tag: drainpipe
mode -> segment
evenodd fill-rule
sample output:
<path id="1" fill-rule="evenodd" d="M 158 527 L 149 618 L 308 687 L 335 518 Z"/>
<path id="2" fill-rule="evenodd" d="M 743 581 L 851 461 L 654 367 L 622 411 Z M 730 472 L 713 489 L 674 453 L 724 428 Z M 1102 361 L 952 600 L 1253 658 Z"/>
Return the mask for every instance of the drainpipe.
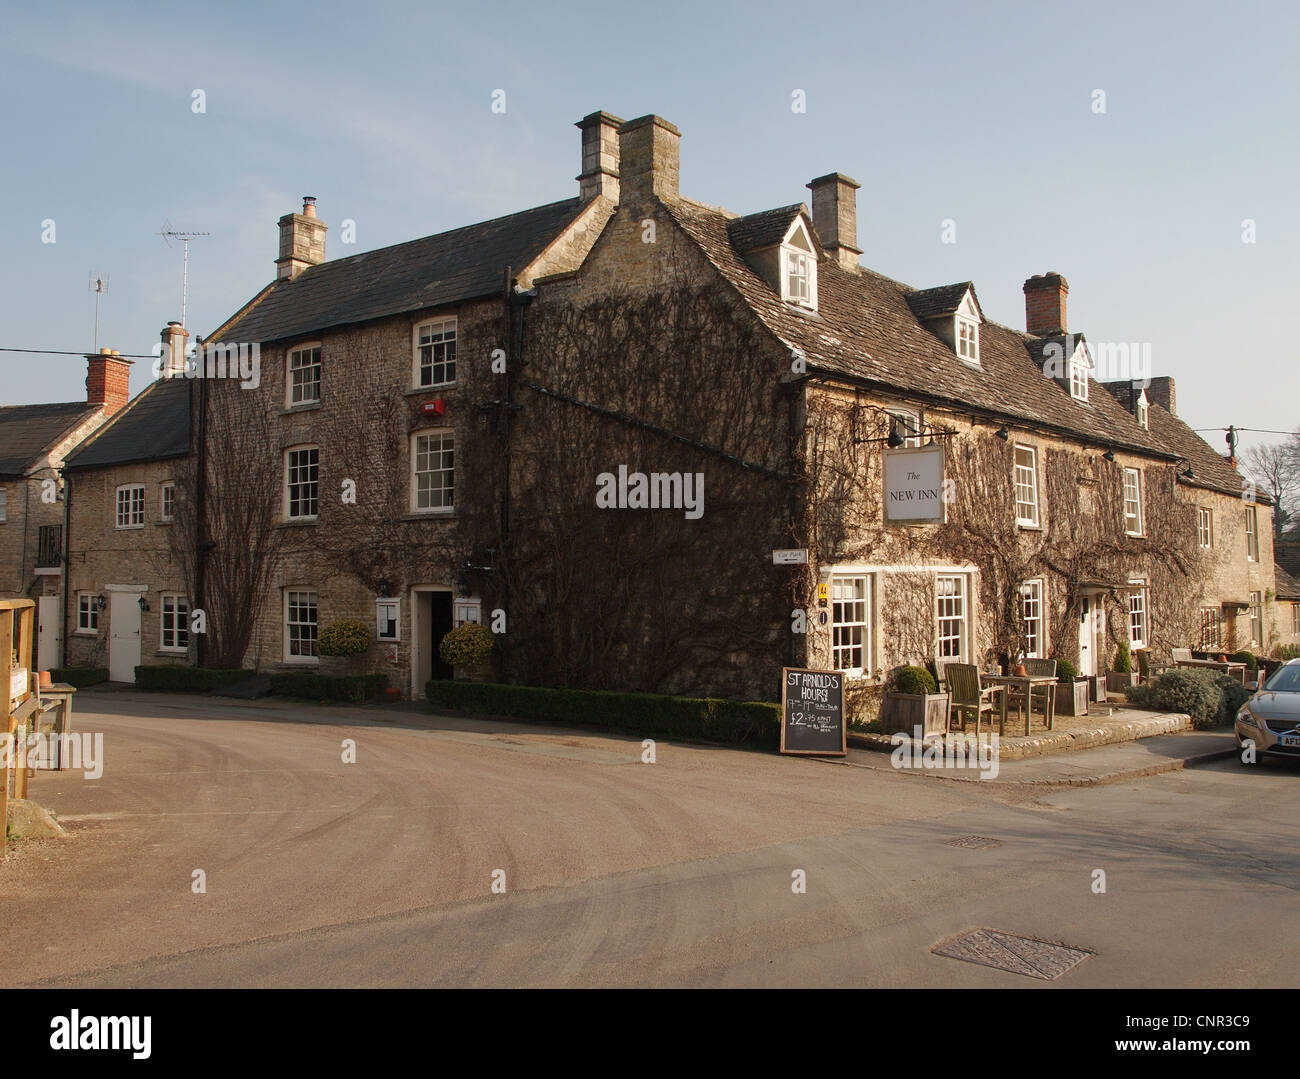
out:
<path id="1" fill-rule="evenodd" d="M 70 507 L 72 495 L 71 475 L 64 473 L 64 492 L 65 512 L 61 561 L 63 569 L 61 582 L 62 598 L 61 630 L 60 651 L 61 665 L 65 667 L 70 666 L 68 650 L 69 633 L 67 628 L 69 623 L 68 604 L 68 596 L 70 581 L 70 556 L 71 544 L 70 521 Z"/>
<path id="2" fill-rule="evenodd" d="M 198 386 L 197 433 L 197 446 L 195 455 L 196 478 L 195 491 L 194 534 L 191 539 L 195 546 L 195 594 L 190 607 L 204 610 L 206 616 L 205 595 L 206 560 L 209 549 L 205 535 L 206 457 L 207 379 L 199 378 L 190 384 Z M 204 666 L 206 638 L 206 633 L 195 635 L 195 665 L 200 668 Z M 195 343 L 202 348 L 202 339 L 198 338 Z"/>

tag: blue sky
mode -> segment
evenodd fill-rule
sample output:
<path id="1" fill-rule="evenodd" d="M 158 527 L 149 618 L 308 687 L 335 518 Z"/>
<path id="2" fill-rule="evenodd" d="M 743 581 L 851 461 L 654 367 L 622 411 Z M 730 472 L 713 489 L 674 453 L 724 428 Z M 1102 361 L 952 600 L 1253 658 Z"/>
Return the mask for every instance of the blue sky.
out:
<path id="1" fill-rule="evenodd" d="M 100 317 L 100 345 L 146 353 L 180 310 L 181 252 L 155 235 L 164 226 L 212 233 L 191 243 L 188 328 L 208 333 L 273 277 L 278 218 L 315 194 L 333 258 L 410 239 L 577 194 L 580 116 L 601 108 L 626 118 L 657 112 L 682 130 L 681 192 L 742 213 L 805 200 L 808 179 L 839 170 L 859 180 L 859 239 L 865 265 L 918 287 L 973 279 L 987 318 L 1023 328 L 1023 279 L 1051 268 L 1070 280 L 1070 326 L 1096 340 L 1150 342 L 1154 373 L 1176 376 L 1180 414 L 1192 425 L 1294 429 L 1300 373 L 1289 321 L 1300 263 L 1300 212 L 1296 208 L 1299 15 L 1294 4 L 1143 4 L 771 3 L 495 4 L 58 4 L 6 7 L 0 61 L 5 153 L 0 161 L 0 347 L 89 350 L 94 330 L 90 270 L 110 275 Z M 1 403 L 79 399 L 84 393 L 84 359 L 0 353 Z M 356 221 L 356 245 L 340 244 L 340 221 Z M 143 361 L 132 371 L 133 394 L 150 378 Z M 957 243 L 941 243 L 943 220 L 956 221 Z M 493 90 L 506 90 L 506 113 L 491 112 Z M 791 112 L 793 90 L 806 91 L 807 112 Z M 1242 243 L 1242 220 L 1256 222 L 1257 242 Z M 41 243 L 44 220 L 54 220 L 56 243 Z M 193 112 L 193 90 L 206 92 L 206 112 Z M 1096 89 L 1105 91 L 1105 113 L 1092 111 Z"/>

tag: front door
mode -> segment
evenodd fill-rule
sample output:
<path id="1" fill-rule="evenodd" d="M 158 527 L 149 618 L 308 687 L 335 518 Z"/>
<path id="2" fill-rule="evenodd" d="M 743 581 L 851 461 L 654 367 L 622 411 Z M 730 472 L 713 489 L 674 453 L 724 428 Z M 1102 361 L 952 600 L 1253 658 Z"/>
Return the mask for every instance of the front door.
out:
<path id="1" fill-rule="evenodd" d="M 1094 629 L 1095 621 L 1093 613 L 1094 600 L 1089 595 L 1081 598 L 1081 612 L 1079 624 L 1079 674 L 1095 676 L 1097 672 L 1094 651 Z"/>
<path id="2" fill-rule="evenodd" d="M 109 667 L 109 677 L 112 681 L 135 683 L 135 667 L 141 663 L 141 610 L 137 593 L 110 592 Z"/>
<path id="3" fill-rule="evenodd" d="M 39 596 L 38 601 L 38 628 L 36 670 L 48 670 L 62 666 L 60 650 L 60 605 L 58 596 Z"/>

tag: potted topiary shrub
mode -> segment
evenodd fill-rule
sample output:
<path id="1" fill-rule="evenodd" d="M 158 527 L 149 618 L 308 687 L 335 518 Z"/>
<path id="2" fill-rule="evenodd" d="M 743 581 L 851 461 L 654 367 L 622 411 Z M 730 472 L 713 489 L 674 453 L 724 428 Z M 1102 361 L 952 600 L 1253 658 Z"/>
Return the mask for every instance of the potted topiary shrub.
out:
<path id="1" fill-rule="evenodd" d="M 923 737 L 944 732 L 947 726 L 948 694 L 939 692 L 934 675 L 924 667 L 911 665 L 897 668 L 885 690 L 880 715 L 882 727 L 885 733 L 901 732 L 911 734 L 920 726 Z"/>
<path id="2" fill-rule="evenodd" d="M 345 673 L 351 659 L 367 651 L 372 641 L 369 627 L 363 622 L 353 619 L 339 619 L 323 627 L 320 632 L 317 643 L 318 653 L 322 658 L 321 673 Z"/>
<path id="3" fill-rule="evenodd" d="M 1079 675 L 1073 663 L 1067 659 L 1057 659 L 1057 671 L 1058 683 L 1055 689 L 1056 696 L 1055 705 L 1056 713 L 1079 716 L 1088 714 L 1089 694 L 1089 678 Z"/>
<path id="4" fill-rule="evenodd" d="M 454 678 L 473 681 L 489 681 L 492 675 L 491 659 L 495 643 L 494 634 L 486 627 L 472 623 L 465 623 L 455 628 L 445 635 L 439 645 L 439 653 L 443 661 L 454 668 Z"/>
<path id="5" fill-rule="evenodd" d="M 1139 674 L 1133 670 L 1129 642 L 1121 639 L 1117 648 L 1113 665 L 1106 678 L 1106 687 L 1108 691 L 1123 693 L 1139 682 Z"/>

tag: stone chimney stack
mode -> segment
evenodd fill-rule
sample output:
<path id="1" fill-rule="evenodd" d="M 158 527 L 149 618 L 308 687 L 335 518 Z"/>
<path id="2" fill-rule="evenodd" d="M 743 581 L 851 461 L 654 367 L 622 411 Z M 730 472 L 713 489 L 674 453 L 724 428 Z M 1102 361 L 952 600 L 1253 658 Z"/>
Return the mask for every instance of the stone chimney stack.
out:
<path id="1" fill-rule="evenodd" d="M 98 353 L 86 354 L 88 365 L 86 383 L 88 404 L 103 407 L 106 416 L 111 416 L 126 405 L 129 398 L 129 372 L 132 361 L 121 358 L 117 350 L 101 348 Z"/>
<path id="2" fill-rule="evenodd" d="M 1067 298 L 1069 287 L 1065 278 L 1054 270 L 1042 275 L 1035 275 L 1025 281 L 1023 288 L 1026 306 L 1026 328 L 1028 333 L 1043 336 L 1067 333 Z"/>
<path id="3" fill-rule="evenodd" d="M 304 270 L 325 261 L 325 234 L 328 228 L 316 217 L 315 196 L 304 196 L 303 211 L 299 214 L 287 214 L 279 219 L 279 256 L 276 261 L 277 269 L 277 280 L 293 279 Z"/>
<path id="4" fill-rule="evenodd" d="M 1159 404 L 1176 417 L 1175 380 L 1169 376 L 1160 376 L 1162 377 L 1151 378 L 1146 392 L 1150 401 Z"/>
<path id="5" fill-rule="evenodd" d="M 578 177 L 581 201 L 585 203 L 602 195 L 617 203 L 619 198 L 619 165 L 620 161 L 619 130 L 624 123 L 621 119 L 603 111 L 598 111 L 588 115 L 574 125 L 582 131 L 582 171 Z"/>
<path id="6" fill-rule="evenodd" d="M 620 195 L 623 201 L 635 205 L 646 201 L 651 197 L 677 199 L 679 191 L 679 154 L 680 132 L 674 125 L 656 115 L 648 115 L 624 123 L 619 129 L 619 171 Z"/>
<path id="7" fill-rule="evenodd" d="M 165 378 L 183 376 L 186 370 L 186 352 L 189 333 L 179 322 L 171 321 L 161 332 L 161 362 L 160 377 Z"/>
<path id="8" fill-rule="evenodd" d="M 858 268 L 861 251 L 856 242 L 856 192 L 861 185 L 843 174 L 833 173 L 815 179 L 806 185 L 812 191 L 812 209 L 813 223 L 824 248 L 842 267 L 853 270 Z"/>

